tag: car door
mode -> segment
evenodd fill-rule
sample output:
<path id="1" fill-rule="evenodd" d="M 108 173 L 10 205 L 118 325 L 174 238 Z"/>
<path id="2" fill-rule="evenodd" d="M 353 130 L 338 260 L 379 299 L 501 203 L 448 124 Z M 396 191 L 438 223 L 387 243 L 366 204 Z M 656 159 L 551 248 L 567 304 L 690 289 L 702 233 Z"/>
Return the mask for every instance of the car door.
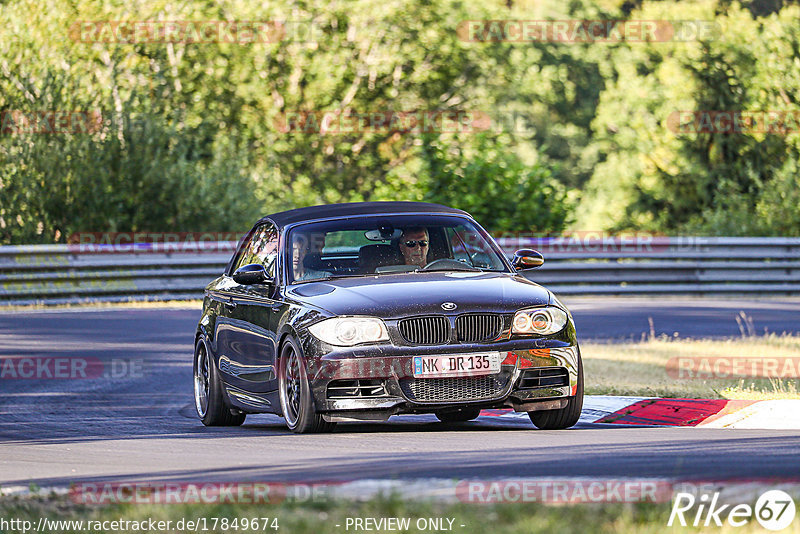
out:
<path id="1" fill-rule="evenodd" d="M 232 272 L 244 265 L 256 263 L 263 265 L 272 284 L 239 285 L 230 277 L 221 296 L 223 300 L 224 318 L 219 326 L 218 337 L 220 343 L 219 368 L 227 383 L 246 392 L 261 394 L 277 389 L 275 362 L 277 346 L 276 325 L 280 303 L 277 290 L 277 265 L 279 238 L 277 228 L 271 223 L 265 223 L 254 231 L 234 265 Z"/>

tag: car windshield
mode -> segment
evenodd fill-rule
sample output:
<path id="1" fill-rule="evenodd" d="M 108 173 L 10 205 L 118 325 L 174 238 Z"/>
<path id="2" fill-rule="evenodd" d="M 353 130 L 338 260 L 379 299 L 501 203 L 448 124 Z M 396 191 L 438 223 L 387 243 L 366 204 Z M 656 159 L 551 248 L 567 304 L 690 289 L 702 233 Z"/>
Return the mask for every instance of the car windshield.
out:
<path id="1" fill-rule="evenodd" d="M 443 271 L 507 271 L 506 265 L 487 239 L 485 231 L 469 219 L 458 216 L 424 215 L 387 215 L 342 219 L 302 224 L 291 229 L 286 242 L 286 261 L 290 283 L 330 278 L 412 272 Z"/>

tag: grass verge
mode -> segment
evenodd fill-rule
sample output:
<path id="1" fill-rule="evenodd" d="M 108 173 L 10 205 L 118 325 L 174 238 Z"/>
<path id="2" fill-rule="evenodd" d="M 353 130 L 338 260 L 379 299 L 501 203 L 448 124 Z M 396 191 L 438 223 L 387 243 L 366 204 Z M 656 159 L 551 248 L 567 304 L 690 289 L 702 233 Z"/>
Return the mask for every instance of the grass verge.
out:
<path id="1" fill-rule="evenodd" d="M 585 343 L 580 346 L 584 361 L 586 381 L 586 395 L 624 395 L 681 398 L 715 398 L 763 400 L 770 399 L 800 399 L 796 378 L 775 378 L 773 370 L 796 377 L 800 371 L 800 336 L 770 334 L 766 336 L 725 339 L 703 339 L 699 340 L 663 337 L 653 338 L 636 343 L 604 344 Z M 737 369 L 735 359 L 747 359 L 737 368 L 744 373 L 732 374 Z"/>
<path id="2" fill-rule="evenodd" d="M 369 530 L 376 532 L 430 532 L 436 529 L 417 529 L 417 519 L 442 518 L 444 525 L 449 525 L 448 519 L 453 519 L 451 531 L 457 533 L 519 534 L 588 532 L 597 533 L 631 533 L 696 532 L 704 529 L 689 527 L 667 527 L 671 503 L 581 504 L 557 506 L 538 503 L 490 505 L 435 503 L 382 498 L 361 502 L 325 502 L 266 504 L 162 505 L 113 505 L 88 507 L 74 504 L 65 496 L 54 497 L 12 498 L 0 499 L 0 517 L 27 520 L 36 525 L 42 516 L 49 520 L 98 521 L 172 521 L 169 532 L 186 532 L 177 528 L 178 522 L 205 518 L 205 529 L 197 528 L 197 532 L 246 532 L 308 534 L 343 533 L 358 531 L 352 527 L 346 529 L 348 518 L 409 518 L 410 528 L 394 530 L 377 528 Z M 743 527 L 715 529 L 715 531 L 745 533 L 759 531 L 757 522 L 753 521 Z M 231 522 L 236 518 L 259 518 L 257 529 L 243 529 L 240 521 L 235 529 Z M 73 525 L 39 532 L 79 533 L 87 531 L 85 522 L 80 530 Z M 106 532 L 145 532 L 149 530 L 115 529 L 110 523 L 104 528 L 92 530 Z M 228 519 L 228 528 L 223 528 L 222 518 Z M 798 521 L 792 530 L 798 533 Z"/>

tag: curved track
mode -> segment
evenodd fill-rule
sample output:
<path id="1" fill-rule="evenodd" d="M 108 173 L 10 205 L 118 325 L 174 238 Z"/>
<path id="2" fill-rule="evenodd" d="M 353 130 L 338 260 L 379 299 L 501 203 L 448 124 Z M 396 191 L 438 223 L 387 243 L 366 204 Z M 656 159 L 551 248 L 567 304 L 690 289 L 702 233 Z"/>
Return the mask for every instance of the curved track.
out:
<path id="1" fill-rule="evenodd" d="M 351 480 L 361 478 L 450 478 L 554 476 L 717 478 L 800 476 L 800 432 L 785 431 L 634 427 L 582 423 L 569 431 L 536 431 L 526 420 L 485 417 L 471 423 L 444 425 L 431 416 L 395 417 L 385 424 L 341 424 L 333 434 L 296 436 L 287 432 L 279 417 L 251 416 L 242 428 L 205 428 L 198 422 L 191 403 L 191 349 L 198 310 L 174 308 L 109 308 L 0 313 L 0 358 L 27 356 L 85 357 L 100 362 L 108 375 L 84 379 L 0 379 L 0 485 L 56 485 L 103 480 L 222 481 Z M 649 299 L 573 299 L 569 301 L 583 339 L 611 340 L 638 337 L 651 331 L 647 317 L 652 317 L 656 333 L 722 337 L 740 334 L 734 317 L 741 309 L 750 316 L 757 331 L 800 331 L 800 304 L 791 299 L 750 301 L 675 299 L 659 302 Z"/>

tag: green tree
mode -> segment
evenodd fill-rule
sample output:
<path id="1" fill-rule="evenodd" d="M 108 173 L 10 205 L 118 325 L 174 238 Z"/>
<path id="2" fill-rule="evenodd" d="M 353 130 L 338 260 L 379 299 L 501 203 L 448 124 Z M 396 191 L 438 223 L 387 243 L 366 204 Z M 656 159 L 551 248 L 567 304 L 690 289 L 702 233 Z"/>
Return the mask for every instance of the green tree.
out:
<path id="1" fill-rule="evenodd" d="M 429 179 L 424 200 L 444 204 L 468 211 L 491 232 L 499 234 L 515 233 L 555 234 L 561 232 L 570 221 L 571 203 L 562 184 L 554 179 L 549 169 L 540 165 L 527 166 L 513 152 L 506 149 L 501 140 L 480 134 L 472 143 L 444 146 L 435 141 L 423 143 L 421 157 L 427 166 Z"/>
<path id="2" fill-rule="evenodd" d="M 594 124 L 593 150 L 600 155 L 578 211 L 579 224 L 589 227 L 645 229 L 670 233 L 697 233 L 721 235 L 800 235 L 800 227 L 780 224 L 770 211 L 797 220 L 790 174 L 798 157 L 798 132 L 747 131 L 736 133 L 679 130 L 673 120 L 678 112 L 748 111 L 797 111 L 798 77 L 794 65 L 800 49 L 796 20 L 800 12 L 795 5 L 760 19 L 738 5 L 726 6 L 710 0 L 692 5 L 689 12 L 673 3 L 646 3 L 632 17 L 648 20 L 685 19 L 714 20 L 720 31 L 709 39 L 686 42 L 645 44 L 617 48 L 613 60 L 618 75 L 603 93 Z"/>

